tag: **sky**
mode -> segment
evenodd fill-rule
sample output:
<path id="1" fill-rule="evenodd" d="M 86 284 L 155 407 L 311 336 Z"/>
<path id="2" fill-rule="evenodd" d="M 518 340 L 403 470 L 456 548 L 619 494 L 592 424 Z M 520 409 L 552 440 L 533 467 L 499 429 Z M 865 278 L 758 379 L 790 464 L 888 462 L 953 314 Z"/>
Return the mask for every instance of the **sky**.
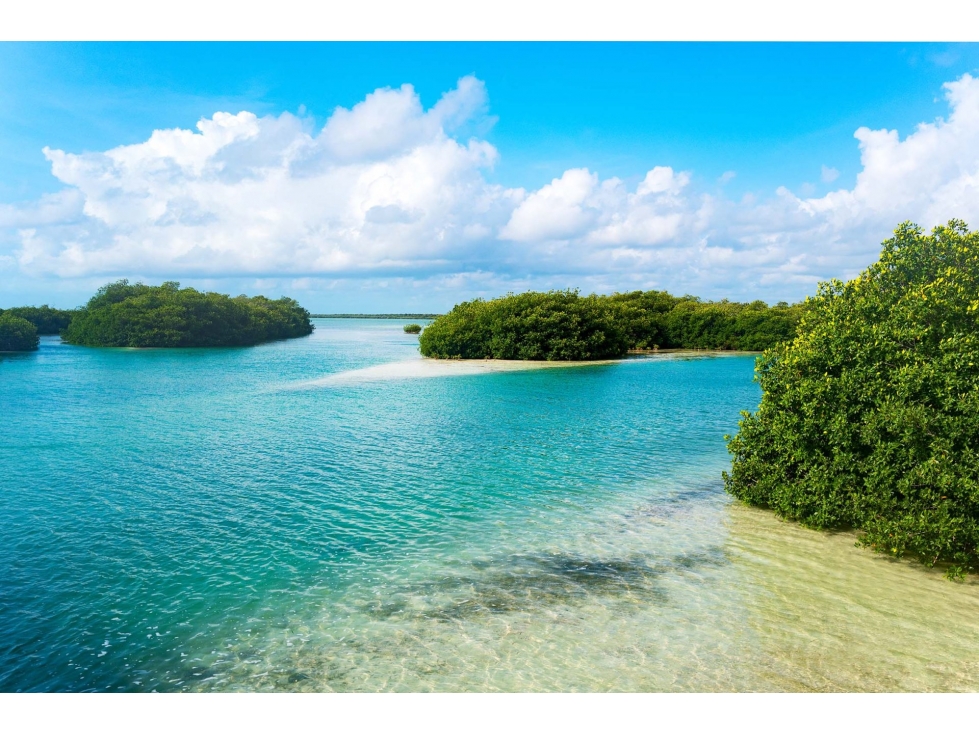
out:
<path id="1" fill-rule="evenodd" d="M 979 223 L 979 44 L 579 43 L 4 43 L 0 45 L 0 307 L 25 304 L 80 305 L 102 284 L 120 278 L 156 283 L 168 280 L 219 292 L 292 296 L 314 312 L 442 312 L 461 300 L 530 289 L 578 288 L 585 293 L 656 288 L 715 299 L 794 301 L 813 293 L 819 280 L 851 277 L 875 260 L 882 240 L 907 218 L 929 228 L 953 217 Z"/>

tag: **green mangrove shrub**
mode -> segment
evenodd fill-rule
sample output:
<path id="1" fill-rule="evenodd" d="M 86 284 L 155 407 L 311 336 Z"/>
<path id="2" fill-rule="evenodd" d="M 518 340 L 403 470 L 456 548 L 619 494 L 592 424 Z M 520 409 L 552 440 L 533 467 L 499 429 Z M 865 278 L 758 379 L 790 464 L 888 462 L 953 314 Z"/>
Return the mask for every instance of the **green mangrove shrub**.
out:
<path id="1" fill-rule="evenodd" d="M 763 350 L 793 336 L 804 306 L 780 303 L 772 308 L 760 300 L 751 303 L 705 302 L 691 296 L 677 297 L 662 291 L 638 291 L 608 296 L 580 296 L 577 291 L 555 291 L 543 293 L 512 294 L 488 301 L 477 300 L 459 304 L 448 314 L 437 317 L 421 336 L 422 354 L 434 357 L 573 360 L 616 358 L 631 350 L 648 350 L 657 348 Z"/>
<path id="2" fill-rule="evenodd" d="M 448 313 L 438 317 L 420 335 L 420 348 L 423 355 L 440 358 L 534 360 L 564 361 L 569 360 L 592 360 L 619 357 L 626 353 L 629 346 L 627 334 L 616 317 L 617 311 L 609 300 L 595 296 L 582 297 L 575 291 L 532 292 L 508 296 L 488 301 L 478 299 L 457 305 Z"/>
<path id="3" fill-rule="evenodd" d="M 665 343 L 674 348 L 762 351 L 794 336 L 802 310 L 802 305 L 789 306 L 783 302 L 771 307 L 762 301 L 747 303 L 736 303 L 725 300 L 717 302 L 704 302 L 688 297 L 679 301 L 667 315 L 665 321 Z"/>
<path id="4" fill-rule="evenodd" d="M 5 312 L 0 314 L 0 352 L 21 351 L 30 351 L 37 350 L 39 346 L 39 340 L 37 328 L 27 320 Z"/>
<path id="5" fill-rule="evenodd" d="M 423 328 L 419 324 L 411 323 L 413 324 L 408 324 L 403 327 L 403 331 L 408 334 L 419 334 Z"/>
<path id="6" fill-rule="evenodd" d="M 796 337 L 766 351 L 755 368 L 764 395 L 757 413 L 743 413 L 738 433 L 728 442 L 734 463 L 724 478 L 727 490 L 737 498 L 813 528 L 853 528 L 861 530 L 861 543 L 879 552 L 917 558 L 926 565 L 947 564 L 950 577 L 979 570 L 979 236 L 956 219 L 926 235 L 920 227 L 904 222 L 884 244 L 879 260 L 850 282 L 831 281 L 820 285 L 817 295 L 808 300 Z"/>
<path id="7" fill-rule="evenodd" d="M 309 335 L 313 329 L 308 312 L 290 298 L 272 300 L 264 297 L 230 296 L 211 292 L 203 293 L 191 288 L 180 288 L 177 282 L 167 282 L 157 287 L 122 280 L 102 287 L 83 309 L 78 311 L 62 334 L 63 341 L 79 345 L 125 347 L 178 347 L 247 346 L 269 341 Z"/>
<path id="8" fill-rule="evenodd" d="M 68 326 L 74 313 L 72 310 L 53 309 L 47 305 L 37 307 L 32 306 L 14 307 L 0 312 L 5 313 L 25 319 L 36 327 L 38 334 L 45 335 L 51 335 L 58 334 Z"/>

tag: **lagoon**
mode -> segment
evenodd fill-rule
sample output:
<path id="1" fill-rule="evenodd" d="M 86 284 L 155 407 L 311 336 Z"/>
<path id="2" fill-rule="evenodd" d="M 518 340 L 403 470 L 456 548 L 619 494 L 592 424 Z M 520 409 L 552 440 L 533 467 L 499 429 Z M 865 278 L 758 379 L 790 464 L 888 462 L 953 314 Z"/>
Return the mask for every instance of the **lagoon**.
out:
<path id="1" fill-rule="evenodd" d="M 948 583 L 940 574 L 855 548 L 853 535 L 816 533 L 735 503 L 724 493 L 719 473 L 730 464 L 722 436 L 735 430 L 739 412 L 758 406 L 752 356 L 654 356 L 593 365 L 541 369 L 424 362 L 400 320 L 318 319 L 311 337 L 244 348 L 147 350 L 83 348 L 46 336 L 35 354 L 0 355 L 0 569 L 0 691 L 212 691 L 235 690 L 358 691 L 829 691 L 979 690 L 979 583 Z"/>

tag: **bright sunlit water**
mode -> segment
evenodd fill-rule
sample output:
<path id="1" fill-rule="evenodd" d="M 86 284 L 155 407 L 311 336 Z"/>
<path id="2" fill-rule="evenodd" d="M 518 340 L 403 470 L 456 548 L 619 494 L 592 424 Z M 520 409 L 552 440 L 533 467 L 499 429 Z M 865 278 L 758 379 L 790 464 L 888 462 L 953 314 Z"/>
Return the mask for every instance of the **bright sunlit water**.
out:
<path id="1" fill-rule="evenodd" d="M 720 474 L 729 464 L 723 436 L 735 430 L 739 411 L 754 409 L 760 397 L 750 356 L 639 358 L 612 364 L 517 370 L 498 365 L 423 362 L 399 320 L 320 320 L 312 337 L 243 349 L 141 350 L 78 348 L 47 336 L 36 354 L 0 356 L 0 691 L 431 690 L 681 691 L 686 690 L 979 690 L 979 584 L 947 582 L 940 574 L 855 548 L 853 535 L 812 532 L 734 503 L 724 494 Z"/>

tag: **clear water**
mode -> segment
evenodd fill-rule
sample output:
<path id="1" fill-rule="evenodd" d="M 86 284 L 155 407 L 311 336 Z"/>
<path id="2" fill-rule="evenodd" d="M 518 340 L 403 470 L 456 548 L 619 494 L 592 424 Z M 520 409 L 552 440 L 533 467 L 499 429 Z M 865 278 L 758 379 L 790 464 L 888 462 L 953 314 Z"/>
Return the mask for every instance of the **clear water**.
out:
<path id="1" fill-rule="evenodd" d="M 493 371 L 477 365 L 423 363 L 398 321 L 320 320 L 312 337 L 241 350 L 104 350 L 73 347 L 45 337 L 38 353 L 0 358 L 0 691 L 427 690 L 700 691 L 729 690 L 979 690 L 979 584 L 946 582 L 939 574 L 853 548 L 853 536 L 814 533 L 733 503 L 724 494 L 719 474 L 728 464 L 723 437 L 759 399 L 750 357 L 654 358 L 580 367 Z"/>

